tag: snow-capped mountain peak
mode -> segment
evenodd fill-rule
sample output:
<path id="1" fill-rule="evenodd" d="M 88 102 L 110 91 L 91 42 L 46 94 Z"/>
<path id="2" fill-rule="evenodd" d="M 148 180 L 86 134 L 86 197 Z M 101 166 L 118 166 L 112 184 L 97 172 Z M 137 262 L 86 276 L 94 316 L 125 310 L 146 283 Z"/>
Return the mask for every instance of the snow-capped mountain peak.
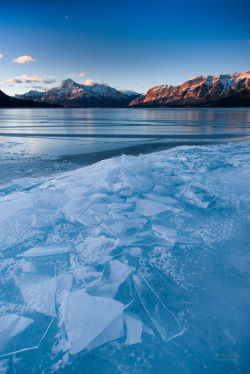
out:
<path id="1" fill-rule="evenodd" d="M 145 95 L 137 98 L 130 103 L 130 106 L 169 106 L 173 107 L 190 106 L 250 106 L 250 71 L 232 74 L 208 75 L 202 75 L 190 79 L 178 86 L 163 85 L 154 87 L 148 91 Z"/>
<path id="2" fill-rule="evenodd" d="M 128 106 L 132 99 L 139 96 L 139 94 L 135 93 L 131 95 L 126 94 L 111 87 L 106 84 L 99 84 L 91 81 L 87 81 L 88 84 L 81 84 L 77 83 L 71 79 L 66 79 L 61 83 L 59 87 L 52 88 L 46 92 L 41 94 L 40 97 L 30 97 L 31 100 L 40 101 L 59 104 L 65 106 L 90 107 L 109 106 L 113 107 Z M 25 98 L 23 94 L 21 98 Z"/>
<path id="3" fill-rule="evenodd" d="M 65 79 L 57 89 L 59 90 L 72 89 L 73 87 L 77 87 L 81 85 L 79 84 L 78 84 L 71 79 L 66 79 L 66 81 Z"/>

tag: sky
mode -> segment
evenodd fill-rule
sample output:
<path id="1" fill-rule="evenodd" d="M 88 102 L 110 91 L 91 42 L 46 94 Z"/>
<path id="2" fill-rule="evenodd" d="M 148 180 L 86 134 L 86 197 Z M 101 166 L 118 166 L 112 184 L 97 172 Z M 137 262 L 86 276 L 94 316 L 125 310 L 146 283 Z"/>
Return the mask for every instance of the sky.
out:
<path id="1" fill-rule="evenodd" d="M 153 86 L 165 84 L 178 85 L 191 78 L 200 75 L 225 74 L 250 70 L 250 0 L 170 0 L 143 0 L 117 0 L 59 1 L 55 0 L 31 1 L 9 0 L 1 3 L 0 16 L 0 90 L 11 95 L 23 93 L 32 89 L 45 90 L 58 86 L 64 80 L 70 78 L 79 83 L 90 82 L 105 83 L 118 89 L 129 89 L 144 93 Z"/>

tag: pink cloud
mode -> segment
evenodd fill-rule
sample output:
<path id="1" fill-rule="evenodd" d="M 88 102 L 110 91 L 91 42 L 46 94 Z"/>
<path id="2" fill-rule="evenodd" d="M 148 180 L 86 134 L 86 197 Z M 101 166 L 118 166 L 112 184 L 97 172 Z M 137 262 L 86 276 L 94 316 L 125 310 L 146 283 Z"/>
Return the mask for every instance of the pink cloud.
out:
<path id="1" fill-rule="evenodd" d="M 22 56 L 18 57 L 19 58 L 13 60 L 13 62 L 18 63 L 28 63 L 32 61 L 36 61 L 36 59 L 30 56 Z"/>
<path id="2" fill-rule="evenodd" d="M 0 59 L 3 58 L 3 54 L 0 54 Z"/>
<path id="3" fill-rule="evenodd" d="M 23 79 L 27 82 L 25 83 L 36 82 L 40 82 L 41 80 L 42 79 L 37 76 L 39 75 L 36 75 L 32 77 L 30 77 L 25 74 L 24 74 L 21 76 L 17 78 Z"/>
<path id="4" fill-rule="evenodd" d="M 89 79 L 87 79 L 83 84 L 87 86 L 91 86 L 94 85 L 95 82 L 93 80 Z"/>
<path id="5" fill-rule="evenodd" d="M 19 83 L 23 83 L 24 80 L 26 83 L 37 82 L 42 82 L 46 84 L 50 84 L 56 81 L 54 77 L 53 76 L 47 77 L 40 77 L 37 75 L 31 77 L 25 74 L 23 74 L 23 75 L 9 79 L 4 82 L 0 82 L 3 83 L 10 83 L 14 84 Z"/>
<path id="6" fill-rule="evenodd" d="M 77 74 L 79 73 L 72 73 L 68 74 L 68 77 L 72 78 L 77 77 L 81 77 L 86 76 L 84 75 L 86 74 L 82 73 Z"/>
<path id="7" fill-rule="evenodd" d="M 23 82 L 21 80 L 16 78 L 13 78 L 6 81 L 6 83 L 18 84 Z"/>

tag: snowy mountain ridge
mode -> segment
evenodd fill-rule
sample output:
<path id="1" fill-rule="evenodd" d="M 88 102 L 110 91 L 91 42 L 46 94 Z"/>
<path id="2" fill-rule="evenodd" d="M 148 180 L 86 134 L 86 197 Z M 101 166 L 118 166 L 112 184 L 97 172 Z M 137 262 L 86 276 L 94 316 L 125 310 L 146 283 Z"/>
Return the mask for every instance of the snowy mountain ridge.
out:
<path id="1" fill-rule="evenodd" d="M 245 71 L 247 72 L 222 75 L 204 75 L 189 79 L 180 86 L 165 85 L 153 87 L 145 94 L 131 102 L 129 106 L 213 106 L 250 106 L 250 71 Z"/>
<path id="2" fill-rule="evenodd" d="M 42 93 L 37 91 L 30 91 L 19 98 L 23 99 L 27 99 L 44 102 L 63 105 L 64 106 L 80 107 L 113 106 L 127 106 L 132 100 L 141 95 L 132 91 L 119 91 L 105 84 L 92 83 L 88 84 L 80 84 L 75 82 L 71 79 L 67 79 L 61 83 L 59 87 L 56 87 Z"/>

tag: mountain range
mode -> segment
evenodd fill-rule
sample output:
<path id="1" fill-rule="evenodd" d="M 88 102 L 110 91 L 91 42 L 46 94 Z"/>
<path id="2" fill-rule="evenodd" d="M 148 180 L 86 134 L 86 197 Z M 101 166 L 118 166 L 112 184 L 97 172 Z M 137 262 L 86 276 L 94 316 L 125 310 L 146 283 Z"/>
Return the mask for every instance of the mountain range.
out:
<path id="1" fill-rule="evenodd" d="M 16 95 L 15 98 L 6 95 L 0 90 L 0 107 L 105 107 L 237 107 L 250 106 L 250 71 L 224 75 L 204 75 L 193 78 L 178 86 L 166 85 L 157 86 L 152 88 L 142 95 L 133 91 L 119 91 L 105 84 L 100 84 L 94 83 L 88 84 L 79 84 L 70 79 L 63 81 L 59 87 L 56 87 L 44 92 L 33 90 L 21 95 Z"/>
<path id="2" fill-rule="evenodd" d="M 65 107 L 127 107 L 132 100 L 140 96 L 141 95 L 133 91 L 119 91 L 105 84 L 99 84 L 95 83 L 87 85 L 85 84 L 78 84 L 71 79 L 67 79 L 58 87 L 53 88 L 45 92 L 41 92 L 32 90 L 25 94 L 17 97 L 21 99 L 32 100 L 36 102 L 44 102 L 54 104 L 58 104 Z"/>
<path id="3" fill-rule="evenodd" d="M 44 102 L 36 102 L 29 100 L 20 100 L 16 98 L 7 95 L 0 90 L 0 108 L 57 108 L 61 106 L 53 104 L 52 104 Z"/>
<path id="4" fill-rule="evenodd" d="M 213 75 L 215 76 L 206 75 L 195 77 L 178 86 L 164 85 L 154 87 L 145 94 L 133 100 L 129 105 L 131 107 L 199 107 L 203 106 L 210 107 L 227 107 L 250 106 L 250 71 L 245 71 L 247 72 L 222 75 Z"/>

